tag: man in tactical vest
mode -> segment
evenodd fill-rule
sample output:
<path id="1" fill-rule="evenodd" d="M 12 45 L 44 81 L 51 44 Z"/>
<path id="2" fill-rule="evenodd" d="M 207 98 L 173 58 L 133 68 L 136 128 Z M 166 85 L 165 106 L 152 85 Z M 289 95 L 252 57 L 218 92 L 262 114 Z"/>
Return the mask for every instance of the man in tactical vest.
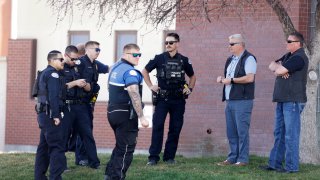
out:
<path id="1" fill-rule="evenodd" d="M 307 79 L 307 74 L 309 61 L 303 48 L 304 39 L 302 34 L 298 32 L 292 32 L 287 39 L 287 45 L 286 47 L 289 52 L 278 60 L 271 62 L 269 68 L 276 76 L 273 97 L 273 102 L 277 102 L 275 112 L 274 145 L 270 153 L 269 162 L 267 166 L 261 166 L 262 169 L 272 171 L 291 173 L 299 171 L 299 152 L 300 130 L 301 123 L 300 120 L 300 115 L 304 108 L 305 104 L 307 101 L 306 89 Z M 285 167 L 283 168 L 283 162 L 285 162 Z"/>
<path id="2" fill-rule="evenodd" d="M 227 59 L 224 70 L 224 76 L 217 76 L 217 82 L 223 84 L 223 95 L 222 100 L 226 102 L 225 110 L 227 133 L 230 151 L 226 160 L 217 164 L 221 166 L 234 164 L 236 166 L 246 166 L 249 162 L 249 130 L 253 105 L 255 82 L 255 77 L 257 65 L 255 57 L 245 49 L 245 42 L 243 36 L 240 34 L 234 34 L 229 37 L 229 51 L 233 54 Z"/>
<path id="3" fill-rule="evenodd" d="M 178 52 L 179 40 L 180 42 L 179 35 L 175 33 L 168 33 L 165 42 L 167 52 L 158 55 L 146 65 L 142 72 L 146 83 L 156 98 L 156 101 L 154 101 L 155 109 L 153 116 L 153 123 L 151 145 L 149 149 L 150 156 L 149 156 L 147 165 L 156 165 L 160 159 L 159 155 L 162 149 L 163 136 L 164 132 L 164 124 L 168 111 L 170 115 L 170 120 L 168 136 L 165 146 L 163 161 L 169 164 L 175 164 L 175 157 L 178 145 L 180 132 L 183 125 L 186 99 L 188 95 L 190 95 L 195 85 L 196 79 L 191 62 L 189 59 Z M 153 69 L 157 69 L 157 75 L 158 85 L 152 83 L 149 74 Z M 185 77 L 185 73 L 189 78 L 189 85 L 186 84 Z"/>
<path id="4" fill-rule="evenodd" d="M 107 113 L 109 123 L 114 132 L 116 140 L 116 145 L 112 152 L 111 158 L 107 164 L 105 172 L 105 180 L 112 179 L 122 180 L 126 178 L 126 173 L 132 161 L 135 148 L 137 142 L 136 141 L 138 134 L 138 117 L 143 127 L 148 127 L 149 123 L 146 119 L 143 113 L 142 92 L 142 88 L 143 78 L 141 73 L 133 67 L 138 65 L 141 56 L 140 49 L 137 44 L 128 44 L 124 46 L 122 58 L 111 69 L 108 81 L 109 93 L 109 101 Z"/>
<path id="5" fill-rule="evenodd" d="M 58 71 L 63 69 L 63 58 L 61 52 L 54 50 L 47 55 L 48 64 L 47 68 L 43 70 L 39 78 L 38 85 L 37 102 L 36 109 L 38 116 L 38 122 L 40 130 L 40 141 L 37 149 L 35 161 L 35 170 L 34 175 L 36 180 L 40 180 L 47 179 L 46 172 L 49 166 L 50 175 L 49 179 L 55 179 L 59 180 L 66 167 L 65 146 L 65 141 L 64 139 L 65 131 L 62 118 L 62 111 L 65 87 L 65 83 L 61 75 L 60 76 Z"/>

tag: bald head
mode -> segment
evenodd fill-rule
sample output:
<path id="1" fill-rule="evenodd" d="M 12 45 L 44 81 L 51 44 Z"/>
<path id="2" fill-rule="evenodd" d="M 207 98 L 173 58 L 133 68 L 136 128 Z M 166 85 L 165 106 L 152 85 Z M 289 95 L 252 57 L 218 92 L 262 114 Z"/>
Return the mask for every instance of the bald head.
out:
<path id="1" fill-rule="evenodd" d="M 78 53 L 79 57 L 86 55 L 85 54 L 85 44 L 84 43 L 80 43 L 76 45 L 77 49 L 78 49 Z"/>

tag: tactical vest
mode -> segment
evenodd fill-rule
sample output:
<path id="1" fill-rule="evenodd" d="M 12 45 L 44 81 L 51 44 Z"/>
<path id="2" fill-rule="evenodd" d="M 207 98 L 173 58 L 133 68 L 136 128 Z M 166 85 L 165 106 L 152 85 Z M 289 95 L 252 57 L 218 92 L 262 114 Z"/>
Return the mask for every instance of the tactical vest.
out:
<path id="1" fill-rule="evenodd" d="M 289 78 L 285 79 L 280 76 L 277 76 L 275 82 L 273 97 L 273 102 L 296 102 L 305 103 L 307 100 L 306 91 L 307 77 L 308 65 L 309 63 L 308 58 L 305 53 L 303 48 L 300 48 L 295 52 L 289 56 L 289 55 L 285 56 L 282 62 L 291 61 L 289 60 L 293 57 L 297 57 L 297 55 L 300 59 L 299 60 L 304 61 L 304 66 L 301 70 L 293 72 L 294 73 L 288 73 L 290 74 Z"/>
<path id="2" fill-rule="evenodd" d="M 254 99 L 254 96 L 255 82 L 251 82 L 253 83 L 248 83 L 244 84 L 236 83 L 232 84 L 232 85 L 229 96 L 229 100 L 245 100 Z M 247 59 L 249 56 L 253 56 L 255 60 L 256 60 L 255 56 L 246 50 L 245 50 L 243 54 L 239 60 L 235 69 L 234 76 L 235 78 L 240 77 L 242 77 L 246 75 L 245 68 L 245 63 Z M 227 70 L 227 69 L 232 60 L 232 57 L 229 57 L 225 65 L 224 74 L 226 78 Z M 223 92 L 222 101 L 225 101 L 225 87 L 224 85 Z"/>
<path id="3" fill-rule="evenodd" d="M 157 71 L 157 78 L 164 80 L 169 87 L 171 89 L 182 88 L 185 82 L 185 73 L 183 64 L 183 60 L 181 59 L 181 55 L 178 55 L 178 58 L 172 58 L 166 57 L 165 60 L 166 60 L 165 65 L 164 63 L 162 68 Z"/>

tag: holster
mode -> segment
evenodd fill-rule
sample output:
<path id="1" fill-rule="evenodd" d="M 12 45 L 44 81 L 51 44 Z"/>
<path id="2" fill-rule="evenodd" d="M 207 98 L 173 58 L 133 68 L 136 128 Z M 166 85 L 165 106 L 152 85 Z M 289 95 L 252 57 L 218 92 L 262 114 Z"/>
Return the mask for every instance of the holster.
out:
<path id="1" fill-rule="evenodd" d="M 36 113 L 39 114 L 43 112 L 46 112 L 48 114 L 47 110 L 49 109 L 46 104 L 40 103 L 36 103 L 35 108 Z"/>
<path id="2" fill-rule="evenodd" d="M 158 95 L 160 95 L 156 92 L 152 91 L 152 103 L 155 107 L 157 105 L 158 101 Z"/>
<path id="3" fill-rule="evenodd" d="M 160 89 L 158 94 L 158 98 L 167 99 L 169 98 L 172 99 L 186 98 L 183 93 L 183 89 L 179 88 L 178 89 L 168 90 L 166 90 Z"/>

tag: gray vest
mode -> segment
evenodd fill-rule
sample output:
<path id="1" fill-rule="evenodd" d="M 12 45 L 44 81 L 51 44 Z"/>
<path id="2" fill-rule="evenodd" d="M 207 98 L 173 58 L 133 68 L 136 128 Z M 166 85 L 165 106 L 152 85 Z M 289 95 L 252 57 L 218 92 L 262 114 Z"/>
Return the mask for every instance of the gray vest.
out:
<path id="1" fill-rule="evenodd" d="M 301 70 L 290 73 L 289 79 L 285 79 L 280 76 L 277 76 L 275 83 L 273 97 L 273 102 L 298 102 L 303 103 L 307 101 L 306 91 L 307 77 L 308 66 L 309 62 L 308 58 L 305 53 L 303 48 L 301 48 L 289 56 L 284 56 L 283 61 L 283 62 L 290 61 L 291 57 L 297 56 L 302 60 L 303 60 L 305 64 L 303 68 Z"/>

